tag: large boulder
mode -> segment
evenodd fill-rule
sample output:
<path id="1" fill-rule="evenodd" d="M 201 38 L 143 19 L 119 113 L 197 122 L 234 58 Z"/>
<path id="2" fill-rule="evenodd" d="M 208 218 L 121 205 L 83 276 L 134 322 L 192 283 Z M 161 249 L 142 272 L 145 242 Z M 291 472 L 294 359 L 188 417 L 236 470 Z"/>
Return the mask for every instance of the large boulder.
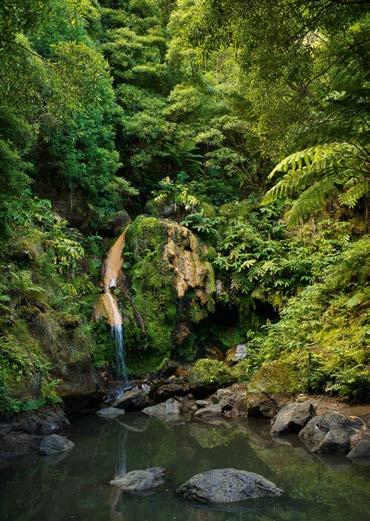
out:
<path id="1" fill-rule="evenodd" d="M 195 475 L 183 484 L 177 489 L 177 493 L 192 501 L 197 501 L 203 503 L 224 503 L 237 502 L 251 499 L 269 497 L 275 497 L 279 496 L 284 492 L 273 483 L 262 476 L 251 472 L 229 468 L 206 471 Z"/>
<path id="2" fill-rule="evenodd" d="M 203 407 L 197 410 L 194 414 L 195 418 L 204 420 L 218 418 L 222 416 L 223 412 L 221 406 L 218 404 L 214 404 L 206 407 Z"/>
<path id="3" fill-rule="evenodd" d="M 75 446 L 73 442 L 67 438 L 56 434 L 51 435 L 47 436 L 42 440 L 39 451 L 41 455 L 52 456 L 57 455 L 72 450 Z"/>
<path id="4" fill-rule="evenodd" d="M 150 400 L 147 392 L 141 389 L 131 389 L 133 390 L 124 391 L 116 398 L 112 404 L 112 407 L 122 408 L 126 410 L 138 410 L 142 409 L 146 407 L 150 404 Z"/>
<path id="5" fill-rule="evenodd" d="M 156 467 L 143 470 L 136 470 L 129 472 L 122 476 L 115 477 L 109 484 L 119 487 L 122 490 L 129 493 L 138 493 L 147 491 L 156 487 L 163 483 L 163 476 L 165 472 L 165 469 L 158 467 Z"/>
<path id="6" fill-rule="evenodd" d="M 155 393 L 156 398 L 158 401 L 176 396 L 186 396 L 189 392 L 189 383 L 182 378 L 174 378 L 172 381 L 161 385 L 158 387 Z"/>
<path id="7" fill-rule="evenodd" d="M 166 401 L 162 403 L 152 406 L 144 408 L 142 412 L 150 416 L 154 416 L 158 417 L 162 419 L 176 419 L 180 416 L 181 412 L 181 403 L 175 399 L 171 398 Z"/>
<path id="8" fill-rule="evenodd" d="M 352 459 L 369 458 L 370 460 L 370 437 L 361 440 L 353 447 L 347 455 L 347 458 Z"/>
<path id="9" fill-rule="evenodd" d="M 230 387 L 222 389 L 218 389 L 211 397 L 212 402 L 220 406 L 222 411 L 225 416 L 247 416 L 247 390 L 245 384 L 235 384 Z"/>
<path id="10" fill-rule="evenodd" d="M 300 431 L 308 422 L 312 418 L 316 415 L 315 409 L 313 405 L 310 401 L 305 401 L 300 403 L 300 402 L 291 403 L 283 407 L 274 418 L 272 423 L 271 434 L 275 436 L 278 436 L 294 432 L 296 433 Z"/>
<path id="11" fill-rule="evenodd" d="M 337 412 L 328 412 L 323 415 L 312 418 L 300 432 L 299 437 L 309 450 L 314 453 L 335 453 L 346 454 L 350 448 L 350 437 L 366 428 L 365 423 L 359 418 L 353 416 L 349 417 Z"/>
<path id="12" fill-rule="evenodd" d="M 351 449 L 349 453 L 347 454 L 347 458 L 352 460 L 361 459 L 368 459 L 370 464 L 370 430 L 367 428 L 351 436 L 350 445 Z"/>
<path id="13" fill-rule="evenodd" d="M 276 400 L 265 393 L 249 393 L 246 398 L 246 409 L 248 417 L 269 419 L 273 419 L 279 411 L 280 407 Z"/>

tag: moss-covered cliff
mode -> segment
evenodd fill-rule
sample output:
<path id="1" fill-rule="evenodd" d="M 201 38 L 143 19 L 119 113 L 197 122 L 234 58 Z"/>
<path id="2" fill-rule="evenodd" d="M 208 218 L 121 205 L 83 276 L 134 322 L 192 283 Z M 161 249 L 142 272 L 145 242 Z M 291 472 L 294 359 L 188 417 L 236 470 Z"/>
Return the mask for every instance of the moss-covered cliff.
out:
<path id="1" fill-rule="evenodd" d="M 165 359 L 172 357 L 184 361 L 194 360 L 195 355 L 195 345 L 194 326 L 207 316 L 214 308 L 215 281 L 212 266 L 207 260 L 207 249 L 191 231 L 175 222 L 153 217 L 139 216 L 128 229 L 125 251 L 125 285 L 133 300 L 124 300 L 124 320 L 130 370 L 136 372 L 159 368 Z"/>

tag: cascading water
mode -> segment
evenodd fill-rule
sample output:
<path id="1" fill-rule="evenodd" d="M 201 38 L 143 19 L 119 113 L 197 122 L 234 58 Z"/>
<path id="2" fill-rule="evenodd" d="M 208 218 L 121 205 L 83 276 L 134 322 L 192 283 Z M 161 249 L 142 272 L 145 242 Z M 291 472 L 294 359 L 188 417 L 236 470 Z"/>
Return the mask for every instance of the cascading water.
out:
<path id="1" fill-rule="evenodd" d="M 111 330 L 113 341 L 115 346 L 116 354 L 116 370 L 117 378 L 123 382 L 124 384 L 128 384 L 128 379 L 126 357 L 124 339 L 123 328 L 122 324 L 117 326 L 118 325 L 111 326 Z"/>
<path id="2" fill-rule="evenodd" d="M 112 338 L 115 346 L 116 356 L 116 375 L 118 380 L 122 381 L 125 386 L 128 382 L 125 347 L 124 342 L 124 333 L 121 314 L 116 297 L 112 291 L 117 285 L 121 272 L 123 259 L 122 254 L 125 241 L 126 229 L 118 238 L 108 253 L 104 266 L 103 287 L 103 291 L 99 303 L 96 308 L 95 315 L 97 319 L 105 315 L 111 327 Z"/>

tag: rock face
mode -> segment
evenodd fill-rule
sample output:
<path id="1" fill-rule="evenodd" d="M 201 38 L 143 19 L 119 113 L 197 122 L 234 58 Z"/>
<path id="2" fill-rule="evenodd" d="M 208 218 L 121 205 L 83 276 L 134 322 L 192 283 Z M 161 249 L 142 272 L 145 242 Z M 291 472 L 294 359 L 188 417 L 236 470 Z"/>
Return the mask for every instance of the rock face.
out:
<path id="1" fill-rule="evenodd" d="M 100 235 L 110 237 L 116 237 L 118 234 L 126 225 L 130 223 L 131 219 L 129 215 L 125 210 L 122 210 L 108 216 L 104 221 L 100 227 L 99 230 Z"/>
<path id="2" fill-rule="evenodd" d="M 59 407 L 50 406 L 46 406 L 36 411 L 24 412 L 13 417 L 7 424 L 14 431 L 21 431 L 30 434 L 41 435 L 45 435 L 64 432 L 68 430 L 70 426 L 70 424 L 63 410 Z"/>
<path id="3" fill-rule="evenodd" d="M 163 483 L 163 476 L 165 472 L 165 469 L 159 467 L 155 467 L 144 470 L 134 470 L 120 477 L 116 477 L 114 480 L 110 481 L 110 484 L 118 487 L 122 490 L 129 493 L 138 493 L 147 491 L 156 487 Z"/>
<path id="4" fill-rule="evenodd" d="M 144 390 L 140 389 L 135 389 L 126 391 L 119 395 L 112 404 L 112 407 L 122 408 L 126 410 L 139 410 L 144 408 L 148 406 L 150 402 L 149 396 Z"/>
<path id="5" fill-rule="evenodd" d="M 215 281 L 212 265 L 205 260 L 207 248 L 189 229 L 173 221 L 156 217 L 138 216 L 128 229 L 125 253 L 130 255 L 131 261 L 126 273 L 129 280 L 132 300 L 145 325 L 145 336 L 137 325 L 133 317 L 125 316 L 125 326 L 132 333 L 127 339 L 127 348 L 130 353 L 131 366 L 139 366 L 142 371 L 151 371 L 173 356 L 183 360 L 192 360 L 195 355 L 194 338 L 194 326 L 214 310 Z M 145 358 L 137 348 L 138 344 L 142 346 L 142 350 L 146 349 Z"/>
<path id="6" fill-rule="evenodd" d="M 279 436 L 293 432 L 298 433 L 315 415 L 315 408 L 309 400 L 301 403 L 292 403 L 285 406 L 281 409 L 275 417 L 272 423 L 271 434 L 275 436 Z"/>
<path id="7" fill-rule="evenodd" d="M 311 419 L 304 428 L 300 431 L 299 436 L 301 440 L 311 452 L 318 453 L 335 453 L 346 454 L 350 448 L 350 438 L 355 434 L 365 429 L 366 427 L 363 421 L 357 417 L 348 417 L 337 412 L 329 412 L 321 416 L 317 416 Z"/>
<path id="8" fill-rule="evenodd" d="M 72 450 L 75 446 L 73 442 L 67 438 L 56 434 L 51 434 L 53 435 L 46 436 L 42 441 L 40 445 L 40 449 L 39 450 L 40 454 L 48 456 L 52 456 L 66 452 Z"/>
<path id="9" fill-rule="evenodd" d="M 47 435 L 66 432 L 70 426 L 69 422 L 64 412 L 60 407 L 52 406 L 47 406 L 37 411 L 24 412 L 16 415 L 8 421 L 0 423 L 0 467 L 8 466 L 16 457 L 38 452 L 42 439 Z"/>
<path id="10" fill-rule="evenodd" d="M 101 379 L 97 372 L 93 367 L 89 353 L 79 353 L 79 358 L 76 362 L 73 357 L 73 347 L 69 350 L 65 349 L 59 356 L 59 360 L 56 364 L 55 375 L 62 381 L 58 387 L 58 394 L 66 401 L 72 404 L 71 408 L 73 409 L 73 401 L 77 401 L 77 403 L 82 403 L 96 396 L 102 387 Z M 61 358 L 63 356 L 63 361 Z"/>
<path id="11" fill-rule="evenodd" d="M 247 414 L 249 417 L 271 419 L 275 417 L 279 410 L 279 405 L 275 399 L 264 393 L 249 393 L 247 397 Z"/>
<path id="12" fill-rule="evenodd" d="M 177 493 L 183 495 L 186 499 L 203 503 L 224 503 L 237 502 L 251 499 L 269 497 L 278 497 L 284 492 L 274 484 L 262 476 L 254 473 L 230 468 L 206 471 L 202 473 L 196 474 L 177 489 Z"/>
<path id="13" fill-rule="evenodd" d="M 97 415 L 106 418 L 114 418 L 125 414 L 125 413 L 124 409 L 113 407 L 106 407 L 108 408 L 104 408 L 97 411 Z"/>
<path id="14" fill-rule="evenodd" d="M 181 406 L 180 402 L 175 399 L 171 398 L 164 402 L 153 406 L 144 408 L 143 411 L 146 414 L 150 416 L 155 416 L 164 419 L 176 419 L 180 416 L 181 412 Z"/>
<path id="15" fill-rule="evenodd" d="M 165 399 L 176 396 L 183 396 L 189 393 L 189 383 L 185 381 L 181 378 L 177 378 L 172 382 L 161 385 L 158 387 L 155 394 L 157 399 L 162 400 L 160 399 Z"/>

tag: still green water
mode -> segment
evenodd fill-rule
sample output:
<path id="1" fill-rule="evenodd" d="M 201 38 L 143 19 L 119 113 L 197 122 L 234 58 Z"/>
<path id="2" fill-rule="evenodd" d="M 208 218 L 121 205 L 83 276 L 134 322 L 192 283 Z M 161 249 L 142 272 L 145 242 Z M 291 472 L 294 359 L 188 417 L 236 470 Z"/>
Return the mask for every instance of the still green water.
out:
<path id="1" fill-rule="evenodd" d="M 249 420 L 241 422 L 221 421 L 216 424 L 193 422 L 173 424 L 136 414 L 128 414 L 117 420 L 105 420 L 94 417 L 79 418 L 72 423 L 71 439 L 77 444 L 73 451 L 61 457 L 52 459 L 33 457 L 24 459 L 11 469 L 1 472 L 0 485 L 0 521 L 156 521 L 297 521 L 368 521 L 370 517 L 370 468 L 354 464 L 341 457 L 320 459 L 309 454 L 295 437 L 276 441 L 270 438 L 267 423 Z M 285 495 L 277 499 L 254 500 L 243 504 L 208 507 L 191 504 L 174 494 L 176 487 L 197 472 L 221 467 L 232 467 L 256 472 L 263 475 L 285 490 Z M 115 475 L 126 470 L 143 469 L 152 466 L 164 466 L 167 470 L 166 483 L 148 495 L 132 496 L 123 494 L 108 483 Z"/>

